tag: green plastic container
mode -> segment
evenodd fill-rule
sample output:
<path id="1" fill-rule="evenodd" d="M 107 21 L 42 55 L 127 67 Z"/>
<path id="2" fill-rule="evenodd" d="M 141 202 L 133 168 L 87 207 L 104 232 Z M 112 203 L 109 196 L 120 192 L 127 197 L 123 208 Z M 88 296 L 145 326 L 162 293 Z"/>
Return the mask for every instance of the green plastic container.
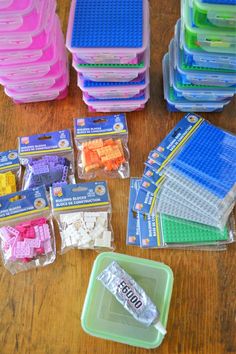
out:
<path id="1" fill-rule="evenodd" d="M 156 305 L 160 312 L 160 321 L 166 328 L 173 284 L 173 274 L 171 269 L 165 264 L 145 259 L 114 253 L 102 253 L 95 260 L 90 278 L 81 318 L 81 323 L 84 331 L 93 336 L 134 346 L 148 349 L 157 348 L 162 343 L 164 336 L 159 333 L 154 327 L 146 327 L 134 319 L 123 307 L 109 291 L 95 278 L 113 261 L 117 261 L 121 267 L 137 281 Z"/>
<path id="2" fill-rule="evenodd" d="M 200 48 L 208 52 L 214 52 L 225 53 L 229 54 L 232 53 L 234 54 L 236 50 L 236 28 L 230 28 L 222 30 L 221 28 L 201 28 L 194 25 L 193 20 L 193 9 L 190 5 L 190 0 L 182 0 L 181 5 L 182 29 L 187 47 L 191 50 L 200 50 Z"/>
<path id="3" fill-rule="evenodd" d="M 203 27 L 211 29 L 215 27 L 221 28 L 222 30 L 230 28 L 233 29 L 236 25 L 236 5 L 226 5 L 202 3 L 201 0 L 193 0 L 193 9 L 194 23 L 199 27 Z"/>

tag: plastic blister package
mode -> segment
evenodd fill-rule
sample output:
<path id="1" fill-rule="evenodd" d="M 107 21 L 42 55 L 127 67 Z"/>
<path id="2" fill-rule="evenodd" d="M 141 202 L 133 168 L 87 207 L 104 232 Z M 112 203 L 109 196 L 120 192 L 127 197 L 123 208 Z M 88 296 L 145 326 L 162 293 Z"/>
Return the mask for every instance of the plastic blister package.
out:
<path id="1" fill-rule="evenodd" d="M 42 267 L 54 262 L 56 255 L 55 237 L 50 209 L 46 194 L 44 186 L 27 190 L 0 197 L 0 242 L 1 254 L 4 266 L 13 274 L 23 271 L 38 267 Z"/>
<path id="2" fill-rule="evenodd" d="M 21 177 L 21 171 L 22 171 L 19 159 L 17 150 L 7 150 L 9 151 L 0 152 L 0 196 L 4 196 L 4 195 L 13 193 L 20 189 Z"/>
<path id="3" fill-rule="evenodd" d="M 234 242 L 235 238 L 235 227 L 233 214 L 231 215 L 225 227 L 221 229 L 198 222 L 196 222 L 178 217 L 169 215 L 155 211 L 152 215 L 143 213 L 143 210 L 140 210 L 140 203 L 137 209 L 137 196 L 140 192 L 143 180 L 136 178 L 132 178 L 130 182 L 130 196 L 128 216 L 127 235 L 126 245 L 132 245 L 139 246 L 142 248 L 180 248 L 196 250 L 225 250 L 228 244 Z M 150 175 L 149 170 L 146 168 L 146 175 Z M 148 194 L 146 194 L 146 199 L 148 199 Z"/>
<path id="4" fill-rule="evenodd" d="M 107 178 L 128 178 L 130 173 L 129 164 L 128 135 L 128 129 L 125 114 L 116 114 L 118 115 L 85 118 L 75 118 L 74 123 L 75 141 L 78 152 L 77 162 L 78 176 L 81 179 L 91 179 L 96 177 Z"/>
<path id="5" fill-rule="evenodd" d="M 62 131 L 49 132 L 47 133 L 21 137 L 18 140 L 18 151 L 20 160 L 25 169 L 23 177 L 23 184 L 22 188 L 25 189 L 41 186 L 39 185 L 46 185 L 47 191 L 51 185 L 63 185 L 69 183 L 75 183 L 74 168 L 74 161 L 73 144 L 70 130 L 60 130 Z"/>
<path id="6" fill-rule="evenodd" d="M 154 216 L 158 213 L 165 214 L 176 217 L 222 229 L 224 228 L 233 209 L 235 203 L 236 185 L 236 166 L 235 162 L 236 152 L 236 139 L 235 135 L 224 131 L 210 124 L 202 118 L 192 114 L 186 115 L 158 146 L 150 153 L 148 159 L 145 163 L 146 166 L 135 204 L 135 211 Z"/>
<path id="7" fill-rule="evenodd" d="M 64 186 L 52 187 L 50 190 L 51 199 L 54 217 L 59 225 L 61 240 L 61 252 L 63 253 L 71 249 L 84 249 L 107 250 L 112 250 L 114 247 L 114 238 L 111 223 L 111 205 L 107 183 L 103 181 L 97 182 L 90 182 Z"/>

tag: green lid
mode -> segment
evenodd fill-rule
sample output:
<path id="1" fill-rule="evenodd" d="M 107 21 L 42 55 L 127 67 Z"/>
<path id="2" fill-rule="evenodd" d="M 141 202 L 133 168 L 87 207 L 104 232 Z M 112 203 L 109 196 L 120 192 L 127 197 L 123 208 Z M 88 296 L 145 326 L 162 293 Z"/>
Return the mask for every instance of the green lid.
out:
<path id="1" fill-rule="evenodd" d="M 93 336 L 134 346 L 149 349 L 158 347 L 162 342 L 164 336 L 159 333 L 153 326 L 147 327 L 135 320 L 123 307 L 116 299 L 96 278 L 112 261 L 118 262 L 121 267 L 136 280 L 156 305 L 160 313 L 160 321 L 166 328 L 173 284 L 173 274 L 171 269 L 165 264 L 145 259 L 114 253 L 106 253 L 104 252 L 97 257 L 94 263 L 84 304 L 81 319 L 81 323 L 84 331 Z"/>

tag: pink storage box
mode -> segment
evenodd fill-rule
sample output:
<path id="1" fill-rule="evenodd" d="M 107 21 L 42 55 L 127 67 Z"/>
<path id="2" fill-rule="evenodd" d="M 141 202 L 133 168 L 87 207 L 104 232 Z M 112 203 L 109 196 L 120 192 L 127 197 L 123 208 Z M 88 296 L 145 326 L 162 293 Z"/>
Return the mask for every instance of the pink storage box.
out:
<path id="1" fill-rule="evenodd" d="M 10 32 L 0 33 L 0 50 L 23 49 L 38 49 L 44 47 L 48 42 L 48 35 L 51 29 L 54 17 L 53 15 L 55 11 L 56 7 L 55 0 L 48 0 L 43 2 L 43 7 L 40 13 L 40 19 L 35 30 L 31 31 L 17 32 Z"/>
<path id="2" fill-rule="evenodd" d="M 114 101 L 92 102 L 90 102 L 83 96 L 84 103 L 85 102 L 88 106 L 89 112 L 129 112 L 143 109 L 149 98 L 150 97 L 149 86 L 148 86 L 145 91 L 145 98 L 142 100 L 138 100 L 134 101 L 130 100 Z"/>
<path id="3" fill-rule="evenodd" d="M 64 70 L 66 70 L 64 74 L 59 73 L 60 76 L 57 78 L 44 78 L 40 79 L 40 78 L 34 80 L 28 81 L 23 81 L 18 83 L 10 82 L 9 82 L 4 85 L 7 90 L 16 92 L 17 93 L 26 93 L 45 90 L 54 89 L 60 86 L 66 79 L 68 75 L 67 73 L 67 69 Z"/>
<path id="4" fill-rule="evenodd" d="M 52 35 L 53 27 L 56 28 L 55 25 L 56 19 L 55 21 L 56 16 L 53 16 L 53 20 L 51 24 L 50 33 L 47 38 L 47 40 L 45 44 L 42 48 L 36 49 L 28 49 L 6 50 L 0 50 L 0 73 L 1 71 L 1 66 L 11 65 L 16 64 L 24 64 L 37 61 L 38 60 L 44 55 L 45 55 L 45 52 L 49 53 L 50 51 L 54 50 L 55 35 Z"/>
<path id="5" fill-rule="evenodd" d="M 11 31 L 11 32 L 15 31 L 19 32 L 34 31 L 39 24 L 44 10 L 44 4 L 42 0 L 36 0 L 26 1 L 22 0 L 22 2 L 14 2 L 9 8 L 1 9 L 0 14 L 0 34 Z"/>
<path id="6" fill-rule="evenodd" d="M 83 60 L 87 63 L 95 64 L 136 64 L 138 61 L 138 55 L 144 53 L 148 46 L 149 46 L 150 38 L 149 13 L 149 5 L 148 0 L 144 0 L 143 5 L 143 11 L 144 15 L 143 20 L 143 46 L 139 48 L 77 48 L 71 47 L 72 34 L 73 28 L 74 17 L 76 2 L 76 0 L 72 0 L 69 18 L 68 28 L 67 32 L 66 45 L 68 49 L 71 53 L 76 54 L 77 58 Z"/>
<path id="7" fill-rule="evenodd" d="M 7 95 L 13 99 L 15 103 L 28 103 L 33 102 L 48 101 L 56 99 L 61 99 L 65 98 L 67 94 L 67 90 L 69 82 L 69 76 L 68 74 L 65 78 L 57 87 L 48 89 L 49 90 L 36 91 L 21 93 L 12 90 L 8 90 L 6 87 L 4 90 Z"/>
<path id="8" fill-rule="evenodd" d="M 28 81 L 29 79 L 36 78 L 43 78 L 41 77 L 49 78 L 54 77 L 63 72 L 67 58 L 66 50 L 65 50 L 62 33 L 58 28 L 57 39 L 54 44 L 54 48 L 53 52 L 45 53 L 44 57 L 40 58 L 38 61 L 24 65 L 23 64 L 6 66 L 6 67 L 0 66 L 0 83 L 4 85 L 8 80 L 13 80 L 15 81 L 24 80 Z"/>
<path id="9" fill-rule="evenodd" d="M 79 67 L 73 59 L 73 66 L 79 74 L 81 73 L 85 79 L 101 82 L 128 82 L 133 80 L 137 78 L 141 74 L 145 73 L 148 69 L 150 65 L 150 49 L 148 48 L 145 53 L 144 58 L 144 67 L 140 68 L 118 68 L 104 67 L 100 68 L 94 67 Z"/>
<path id="10" fill-rule="evenodd" d="M 18 9 L 16 10 L 20 11 L 23 10 L 29 7 L 31 3 L 37 1 L 42 1 L 40 0 L 0 0 L 0 9 L 5 11 L 9 11 L 9 9 L 14 10 Z"/>
<path id="11" fill-rule="evenodd" d="M 111 87 L 111 86 L 89 87 L 84 87 L 83 84 L 83 79 L 82 75 L 78 75 L 78 85 L 83 92 L 84 93 L 98 99 L 102 98 L 106 98 L 110 99 L 115 98 L 130 98 L 135 96 L 141 93 L 141 91 L 145 90 L 146 88 L 149 84 L 149 70 L 147 70 L 144 76 L 145 78 L 145 84 L 140 85 L 120 86 L 115 86 Z"/>
<path id="12" fill-rule="evenodd" d="M 48 101 L 57 100 L 61 100 L 65 98 L 68 94 L 68 87 L 66 87 L 63 91 L 59 92 L 59 93 L 56 97 L 54 93 L 49 94 L 49 93 L 42 94 L 44 93 L 40 93 L 37 95 L 35 94 L 34 98 L 27 99 L 23 100 L 13 99 L 13 102 L 16 104 L 20 104 L 31 103 Z"/>

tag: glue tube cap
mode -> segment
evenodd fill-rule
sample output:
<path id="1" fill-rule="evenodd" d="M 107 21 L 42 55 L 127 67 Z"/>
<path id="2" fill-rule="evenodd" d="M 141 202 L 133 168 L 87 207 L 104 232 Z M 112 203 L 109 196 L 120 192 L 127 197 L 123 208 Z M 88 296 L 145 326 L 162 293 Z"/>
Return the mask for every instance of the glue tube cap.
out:
<path id="1" fill-rule="evenodd" d="M 160 321 L 158 321 L 158 322 L 154 324 L 154 326 L 162 335 L 166 335 L 167 331 L 166 330 Z"/>

